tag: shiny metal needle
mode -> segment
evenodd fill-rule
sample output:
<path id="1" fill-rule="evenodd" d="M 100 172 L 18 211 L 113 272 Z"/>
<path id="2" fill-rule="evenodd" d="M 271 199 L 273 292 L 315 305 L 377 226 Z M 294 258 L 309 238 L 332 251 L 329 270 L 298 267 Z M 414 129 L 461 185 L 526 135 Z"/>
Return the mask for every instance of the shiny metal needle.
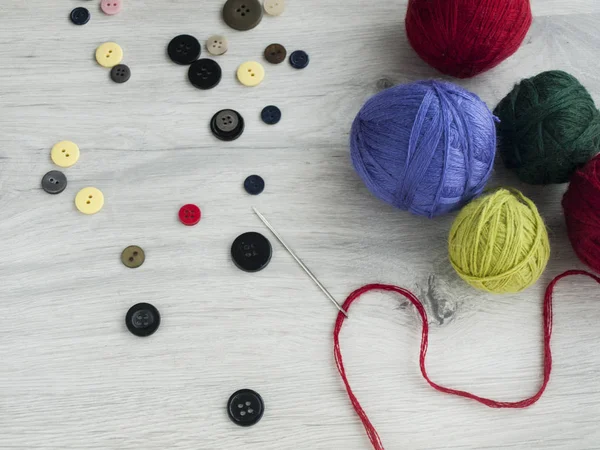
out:
<path id="1" fill-rule="evenodd" d="M 347 317 L 349 317 L 347 313 L 313 274 L 308 268 L 293 251 L 284 241 L 283 239 L 271 225 L 268 221 L 257 209 L 253 207 L 254 212 L 264 224 L 272 233 L 281 244 L 288 252 L 306 273 L 312 280 L 335 306 L 342 313 Z"/>

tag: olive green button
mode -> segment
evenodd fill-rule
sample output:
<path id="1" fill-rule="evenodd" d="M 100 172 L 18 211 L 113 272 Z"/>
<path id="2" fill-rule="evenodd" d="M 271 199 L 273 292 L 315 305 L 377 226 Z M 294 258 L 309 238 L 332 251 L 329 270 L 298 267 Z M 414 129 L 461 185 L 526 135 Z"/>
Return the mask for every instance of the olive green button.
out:
<path id="1" fill-rule="evenodd" d="M 129 246 L 123 250 L 121 256 L 121 260 L 123 264 L 127 267 L 132 268 L 138 268 L 144 263 L 145 259 L 145 254 L 143 250 L 138 246 Z"/>
<path id="2" fill-rule="evenodd" d="M 246 31 L 254 28 L 261 22 L 263 15 L 263 10 L 259 0 L 228 0 L 223 7 L 223 18 L 226 24 L 235 30 Z"/>

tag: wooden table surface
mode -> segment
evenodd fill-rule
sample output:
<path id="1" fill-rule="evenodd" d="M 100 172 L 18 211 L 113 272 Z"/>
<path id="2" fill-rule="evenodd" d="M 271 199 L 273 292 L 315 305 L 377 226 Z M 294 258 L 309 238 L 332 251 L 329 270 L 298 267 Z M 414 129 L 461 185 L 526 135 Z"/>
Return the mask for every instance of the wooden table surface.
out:
<path id="1" fill-rule="evenodd" d="M 231 30 L 220 20 L 221 0 L 126 0 L 121 14 L 110 17 L 100 12 L 97 1 L 2 0 L 0 12 L 0 449 L 168 449 L 347 450 L 371 448 L 346 395 L 333 360 L 332 331 L 337 312 L 253 214 L 251 206 L 259 208 L 340 302 L 355 288 L 370 282 L 394 283 L 413 290 L 425 303 L 431 321 L 429 372 L 438 383 L 511 402 L 534 394 L 541 380 L 541 302 L 546 283 L 563 270 L 582 267 L 568 244 L 560 203 L 564 187 L 527 187 L 498 165 L 491 185 L 516 185 L 537 202 L 550 231 L 553 257 L 539 284 L 518 295 L 489 295 L 473 290 L 455 276 L 447 260 L 447 235 L 454 215 L 428 220 L 391 208 L 370 195 L 349 162 L 348 135 L 352 119 L 368 96 L 393 84 L 440 76 L 417 57 L 406 41 L 403 21 L 407 1 L 319 0 L 289 1 L 284 16 L 266 17 L 256 29 L 244 33 Z M 352 385 L 388 449 L 600 449 L 600 353 L 600 289 L 590 280 L 569 278 L 560 285 L 555 294 L 554 370 L 547 392 L 537 404 L 526 410 L 497 410 L 431 390 L 417 369 L 420 326 L 415 310 L 393 295 L 370 294 L 354 307 L 342 334 L 342 348 Z M 534 23 L 520 51 L 496 69 L 460 84 L 481 96 L 492 109 L 517 80 L 552 68 L 574 73 L 600 101 L 600 2 L 593 0 L 532 0 Z M 224 33 L 229 39 L 229 53 L 216 58 L 223 68 L 223 82 L 211 91 L 198 91 L 187 82 L 187 69 L 169 62 L 165 49 L 171 37 L 188 32 L 204 42 L 211 34 Z M 234 79 L 237 66 L 247 60 L 261 60 L 264 47 L 274 41 L 310 53 L 311 63 L 305 71 L 265 63 L 267 78 L 258 88 L 245 88 Z M 228 251 L 234 238 L 245 231 L 261 231 L 273 242 L 274 254 L 268 269 L 255 274 L 243 273 L 233 265 Z M 53 144 L 66 138 L 81 146 L 80 162 L 65 171 L 70 184 L 64 193 L 52 197 L 40 189 L 41 175 L 54 168 L 48 154 Z M 260 424 L 244 429 L 229 422 L 225 407 L 229 394 L 240 388 L 254 388 L 265 400 L 266 412 Z M 128 83 L 116 85 L 94 59 L 95 48 L 104 41 L 118 41 L 134 74 Z M 143 340 L 128 333 L 123 320 L 128 307 L 139 302 L 151 302 L 163 313 L 157 334 Z M 235 108 L 246 118 L 246 131 L 238 141 L 223 143 L 212 137 L 207 123 L 222 108 Z M 74 208 L 75 192 L 88 185 L 102 189 L 107 200 L 100 214 L 85 217 Z M 122 249 L 133 243 L 146 249 L 146 263 L 136 271 L 124 267 L 119 259 Z M 197 202 L 204 214 L 198 227 L 183 227 L 176 218 L 180 205 Z M 267 184 L 264 194 L 252 198 L 241 188 L 245 176 L 260 173 Z M 274 103 L 283 110 L 283 120 L 272 128 L 259 121 L 260 109 Z M 67 16 L 74 6 L 88 6 L 92 20 L 81 28 L 70 23 Z"/>

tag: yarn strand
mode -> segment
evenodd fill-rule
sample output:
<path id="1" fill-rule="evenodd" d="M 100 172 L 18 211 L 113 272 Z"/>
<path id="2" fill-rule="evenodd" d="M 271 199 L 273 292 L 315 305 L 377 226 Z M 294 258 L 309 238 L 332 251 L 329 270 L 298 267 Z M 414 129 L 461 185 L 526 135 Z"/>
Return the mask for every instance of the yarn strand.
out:
<path id="1" fill-rule="evenodd" d="M 342 306 L 344 310 L 349 311 L 351 305 L 365 293 L 376 290 L 397 293 L 409 300 L 416 309 L 421 319 L 422 327 L 419 362 L 422 376 L 433 389 L 444 393 L 474 400 L 492 408 L 525 408 L 534 404 L 541 398 L 548 384 L 552 368 L 551 340 L 553 323 L 553 292 L 556 284 L 564 278 L 575 275 L 586 275 L 600 284 L 600 277 L 582 270 L 569 270 L 555 277 L 547 287 L 543 302 L 543 376 L 541 384 L 537 392 L 532 396 L 522 400 L 513 402 L 500 401 L 478 396 L 469 392 L 445 387 L 436 383 L 430 379 L 426 369 L 426 357 L 428 346 L 429 329 L 427 313 L 422 303 L 413 293 L 408 290 L 397 286 L 384 284 L 371 284 L 361 287 L 350 294 Z M 339 335 L 346 318 L 343 314 L 339 313 L 335 325 L 333 334 L 334 342 L 334 354 L 337 367 L 352 405 L 363 424 L 368 437 L 375 450 L 384 450 L 383 444 L 374 426 L 369 419 L 352 390 L 348 380 L 343 362 L 339 339 Z"/>

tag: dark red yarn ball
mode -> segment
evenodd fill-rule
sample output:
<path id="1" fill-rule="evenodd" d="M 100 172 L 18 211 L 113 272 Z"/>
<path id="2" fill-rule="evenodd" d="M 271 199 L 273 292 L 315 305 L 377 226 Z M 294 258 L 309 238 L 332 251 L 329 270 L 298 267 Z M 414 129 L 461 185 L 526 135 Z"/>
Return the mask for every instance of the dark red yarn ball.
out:
<path id="1" fill-rule="evenodd" d="M 441 72 L 459 78 L 468 78 L 493 68 L 517 51 L 525 37 L 532 21 L 531 9 L 529 0 L 409 0 L 406 22 L 406 31 L 411 45 L 423 60 Z"/>
<path id="2" fill-rule="evenodd" d="M 578 257 L 595 271 L 600 273 L 600 155 L 597 155 L 582 168 L 573 175 L 569 187 L 562 200 L 569 238 Z"/>

